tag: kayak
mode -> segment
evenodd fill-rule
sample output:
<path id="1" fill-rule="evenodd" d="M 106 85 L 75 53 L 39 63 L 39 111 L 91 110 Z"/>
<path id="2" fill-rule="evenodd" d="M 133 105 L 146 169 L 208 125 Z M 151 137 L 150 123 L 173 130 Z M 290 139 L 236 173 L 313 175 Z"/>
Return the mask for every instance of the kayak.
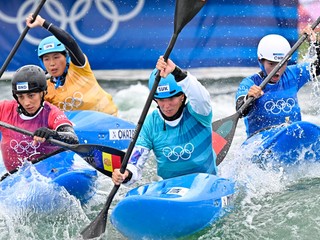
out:
<path id="1" fill-rule="evenodd" d="M 86 203 L 94 196 L 96 189 L 97 171 L 74 153 L 70 151 L 66 151 L 47 158 L 33 165 L 29 163 L 24 165 L 15 173 L 7 177 L 2 181 L 0 183 L 1 194 L 0 195 L 1 202 L 8 202 L 17 206 L 23 206 L 27 208 L 31 208 L 38 212 L 44 212 L 48 210 L 53 203 L 54 193 L 48 194 L 46 191 L 48 187 L 48 184 L 50 184 L 59 191 L 63 189 L 67 191 L 69 195 L 75 197 L 80 203 L 82 205 Z M 29 193 L 25 191 L 29 187 L 23 183 L 27 181 L 27 185 L 31 184 L 38 185 L 37 189 Z M 16 191 L 17 188 L 23 188 L 23 190 Z M 14 194 L 9 194 L 10 192 L 14 192 Z"/>
<path id="2" fill-rule="evenodd" d="M 94 196 L 96 189 L 96 182 L 98 175 L 96 170 L 78 155 L 71 151 L 64 151 L 48 158 L 28 167 L 23 166 L 19 171 L 5 178 L 0 184 L 1 193 L 0 196 L 0 201 L 5 202 L 7 200 L 12 203 L 14 202 L 18 205 L 22 204 L 26 205 L 30 204 L 34 208 L 33 204 L 27 201 L 24 192 L 15 192 L 13 197 L 6 194 L 12 192 L 16 186 L 20 187 L 21 181 L 26 181 L 30 182 L 36 179 L 34 170 L 42 176 L 47 178 L 50 183 L 59 188 L 64 188 L 69 194 L 78 199 L 81 204 L 85 204 Z M 127 149 L 135 129 L 135 125 L 119 118 L 103 113 L 92 111 L 76 111 L 65 113 L 74 125 L 75 131 L 79 138 L 80 144 L 98 144 L 120 149 Z M 44 192 L 40 194 L 40 190 L 33 193 L 32 202 L 36 201 L 40 210 L 45 211 L 47 205 L 52 204 L 52 196 Z"/>
<path id="3" fill-rule="evenodd" d="M 242 145 L 242 149 L 246 152 L 246 156 L 250 158 L 255 163 L 257 163 L 264 168 L 268 166 L 281 166 L 283 167 L 295 165 L 307 162 L 313 162 L 320 161 L 320 127 L 312 123 L 304 121 L 299 121 L 288 124 L 285 124 L 265 129 L 255 134 L 246 140 Z"/>
<path id="4" fill-rule="evenodd" d="M 79 138 L 80 143 L 87 144 L 87 143 L 94 144 L 99 144 L 122 150 L 126 149 L 129 145 L 135 131 L 135 124 L 117 117 L 100 112 L 85 110 L 87 111 L 75 111 L 65 112 L 66 116 L 70 119 L 74 126 L 75 131 Z"/>
<path id="5" fill-rule="evenodd" d="M 130 190 L 122 200 L 116 205 L 111 214 L 111 222 L 116 229 L 123 235 L 129 239 L 174 239 L 190 235 L 203 229 L 216 221 L 231 209 L 231 199 L 235 192 L 235 184 L 232 180 L 218 177 L 214 175 L 202 173 L 197 173 L 177 177 L 147 184 Z"/>

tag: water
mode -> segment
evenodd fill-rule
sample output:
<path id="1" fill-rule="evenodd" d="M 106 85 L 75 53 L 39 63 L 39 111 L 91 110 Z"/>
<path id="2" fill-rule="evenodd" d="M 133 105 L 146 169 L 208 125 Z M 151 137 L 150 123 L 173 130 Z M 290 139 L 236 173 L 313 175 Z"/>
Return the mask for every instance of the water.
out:
<path id="1" fill-rule="evenodd" d="M 302 165 L 287 172 L 279 171 L 266 171 L 249 162 L 244 155 L 239 155 L 239 146 L 245 139 L 245 128 L 241 119 L 238 124 L 232 145 L 226 157 L 219 167 L 219 173 L 222 177 L 233 178 L 237 183 L 237 193 L 234 202 L 234 210 L 210 227 L 185 239 L 203 240 L 220 239 L 253 239 L 313 239 L 320 234 L 319 216 L 320 208 L 320 164 L 315 163 Z M 100 175 L 98 180 L 97 193 L 87 205 L 81 207 L 73 197 L 67 194 L 63 190 L 52 192 L 48 183 L 42 179 L 32 182 L 23 182 L 15 191 L 26 192 L 41 188 L 49 190 L 51 194 L 56 194 L 63 207 L 49 214 L 43 214 L 22 209 L 17 206 L 9 211 L 6 207 L 8 203 L 0 202 L 0 239 L 45 239 L 49 240 L 58 239 L 79 239 L 79 232 L 97 216 L 113 186 L 111 180 L 104 176 Z M 133 122 L 137 122 L 148 95 L 147 82 L 143 80 L 135 81 L 114 80 L 101 82 L 102 86 L 113 95 L 115 101 L 119 108 L 119 117 Z M 234 98 L 236 89 L 242 77 L 231 76 L 226 70 L 226 74 L 218 79 L 202 79 L 201 81 L 211 94 L 215 120 L 231 115 L 235 112 L 234 107 Z M 320 106 L 319 102 L 320 98 L 316 81 L 301 89 L 299 96 L 304 120 L 319 124 Z M 108 220 L 107 231 L 101 239 L 116 240 L 122 240 L 126 239 L 112 227 Z M 146 167 L 141 184 L 152 181 L 155 176 L 155 169 L 154 164 L 151 160 Z M 0 99 L 11 99 L 10 82 L 0 81 L 1 92 Z M 117 202 L 122 198 L 129 189 L 122 186 L 115 197 L 109 213 Z M 242 69 L 238 69 L 239 76 L 243 76 Z M 150 110 L 154 109 L 155 105 L 153 103 Z M 0 173 L 5 171 L 0 168 Z"/>

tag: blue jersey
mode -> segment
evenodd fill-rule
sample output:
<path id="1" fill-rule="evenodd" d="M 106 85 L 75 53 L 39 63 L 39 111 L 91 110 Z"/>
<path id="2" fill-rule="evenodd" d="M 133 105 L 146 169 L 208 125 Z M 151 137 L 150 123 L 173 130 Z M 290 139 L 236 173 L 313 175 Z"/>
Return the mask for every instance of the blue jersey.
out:
<path id="1" fill-rule="evenodd" d="M 274 84 L 268 83 L 263 90 L 265 95 L 253 101 L 253 104 L 249 113 L 244 119 L 246 127 L 247 136 L 250 136 L 259 130 L 284 123 L 289 120 L 293 122 L 301 120 L 301 113 L 297 95 L 300 88 L 310 80 L 309 63 L 305 63 L 301 64 L 293 65 L 288 66 L 278 82 Z M 247 94 L 251 86 L 256 85 L 258 86 L 264 81 L 259 74 L 255 74 L 242 80 L 239 87 L 236 95 L 236 99 Z"/>

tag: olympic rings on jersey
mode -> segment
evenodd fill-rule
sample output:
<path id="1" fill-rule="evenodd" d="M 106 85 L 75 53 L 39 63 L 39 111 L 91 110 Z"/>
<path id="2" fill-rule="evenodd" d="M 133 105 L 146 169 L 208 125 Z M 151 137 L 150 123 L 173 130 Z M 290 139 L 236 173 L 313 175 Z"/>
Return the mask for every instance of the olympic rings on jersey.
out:
<path id="1" fill-rule="evenodd" d="M 63 111 L 71 111 L 78 108 L 82 105 L 83 101 L 83 94 L 80 92 L 75 92 L 72 97 L 67 97 L 64 102 L 59 102 L 58 105 L 59 109 Z"/>
<path id="2" fill-rule="evenodd" d="M 138 15 L 144 6 L 145 0 L 137 0 L 136 6 L 128 13 L 120 15 L 114 0 L 78 0 L 73 3 L 70 10 L 65 8 L 58 0 L 50 0 L 44 5 L 43 9 L 52 19 L 56 19 L 60 22 L 59 27 L 65 30 L 69 24 L 73 36 L 81 42 L 92 45 L 98 45 L 107 42 L 116 32 L 119 26 L 120 22 L 128 21 Z M 88 16 L 88 12 L 93 8 L 93 2 L 97 10 L 101 15 L 101 22 L 105 22 L 106 19 L 112 23 L 105 27 L 110 29 L 101 35 L 103 36 L 93 37 L 89 37 L 81 33 L 77 25 L 78 21 L 82 26 L 82 21 Z M 0 11 L 0 20 L 12 24 L 16 24 L 19 32 L 22 33 L 25 27 L 25 20 L 28 15 L 35 10 L 38 5 L 38 2 L 33 0 L 26 0 L 21 5 L 16 16 L 9 16 Z M 32 44 L 36 45 L 42 40 L 33 37 L 29 34 L 24 38 Z M 97 33 L 100 34 L 102 29 L 100 26 Z"/>
<path id="3" fill-rule="evenodd" d="M 16 142 L 18 141 L 13 139 L 10 142 L 10 147 L 18 154 L 26 153 L 30 154 L 36 152 L 36 149 L 40 147 L 40 143 L 39 142 L 35 145 L 33 145 L 33 141 L 30 141 L 24 140 L 20 142 Z"/>
<path id="4" fill-rule="evenodd" d="M 265 107 L 266 111 L 270 112 L 274 114 L 280 114 L 281 112 L 288 113 L 294 108 L 295 104 L 296 104 L 294 99 L 293 98 L 289 98 L 286 100 L 282 99 L 278 100 L 275 102 L 273 100 L 267 101 L 264 105 L 264 109 Z"/>
<path id="5" fill-rule="evenodd" d="M 194 150 L 194 145 L 190 143 L 187 143 L 184 147 L 180 146 L 177 146 L 172 149 L 169 147 L 167 147 L 163 148 L 163 153 L 165 157 L 172 162 L 175 162 L 179 160 L 179 159 L 184 160 L 189 160 Z"/>

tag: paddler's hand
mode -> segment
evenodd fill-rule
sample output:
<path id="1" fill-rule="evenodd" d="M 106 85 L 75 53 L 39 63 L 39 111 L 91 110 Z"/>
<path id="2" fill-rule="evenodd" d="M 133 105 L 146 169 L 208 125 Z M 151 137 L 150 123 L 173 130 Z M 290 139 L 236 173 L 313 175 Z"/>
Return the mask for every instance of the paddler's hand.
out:
<path id="1" fill-rule="evenodd" d="M 39 27 L 43 26 L 43 24 L 45 21 L 45 19 L 44 19 L 39 15 L 38 14 L 36 18 L 33 23 L 32 20 L 33 22 L 33 17 L 32 15 L 34 14 L 29 14 L 29 15 L 26 19 L 26 25 L 31 28 L 33 28 L 39 26 Z"/>
<path id="2" fill-rule="evenodd" d="M 317 37 L 316 33 L 312 29 L 310 25 L 307 25 L 302 31 L 303 34 L 307 34 L 308 38 L 308 41 L 311 42 L 316 42 L 317 38 Z"/>
<path id="3" fill-rule="evenodd" d="M 114 169 L 113 173 L 112 174 L 112 180 L 115 185 L 119 185 L 124 182 L 127 177 L 129 176 L 129 171 L 128 173 L 127 169 L 123 175 L 120 171 L 120 169 Z"/>
<path id="4" fill-rule="evenodd" d="M 250 97 L 254 97 L 255 99 L 261 97 L 264 93 L 261 88 L 262 87 L 256 86 L 258 85 L 253 85 L 249 90 L 247 96 Z"/>
<path id="5" fill-rule="evenodd" d="M 59 134 L 55 131 L 45 127 L 41 127 L 34 132 L 33 136 L 34 143 L 32 144 L 36 145 L 38 142 L 42 143 L 48 139 L 51 138 L 53 138 Z"/>
<path id="6" fill-rule="evenodd" d="M 165 63 L 163 56 L 160 56 L 157 62 L 156 67 L 160 72 L 160 76 L 164 78 L 172 72 L 173 72 L 176 66 L 176 64 L 172 62 L 169 58 Z"/>

